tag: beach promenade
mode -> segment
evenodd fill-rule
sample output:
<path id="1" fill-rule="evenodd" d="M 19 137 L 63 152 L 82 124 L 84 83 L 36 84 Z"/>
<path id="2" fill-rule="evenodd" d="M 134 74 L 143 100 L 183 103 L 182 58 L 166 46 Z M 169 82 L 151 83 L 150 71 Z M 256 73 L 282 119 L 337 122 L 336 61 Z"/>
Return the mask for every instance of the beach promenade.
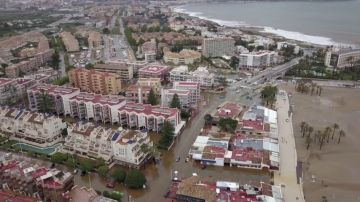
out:
<path id="1" fill-rule="evenodd" d="M 279 172 L 274 172 L 274 184 L 279 185 L 283 185 L 282 192 L 283 190 L 284 201 L 305 202 L 304 198 L 302 184 L 300 179 L 298 184 L 298 182 L 296 169 L 297 165 L 297 155 L 296 151 L 294 135 L 292 123 L 292 115 L 289 116 L 289 108 L 290 106 L 288 97 L 286 92 L 283 94 L 277 96 L 277 100 L 278 124 L 279 139 L 280 149 L 280 168 Z"/>

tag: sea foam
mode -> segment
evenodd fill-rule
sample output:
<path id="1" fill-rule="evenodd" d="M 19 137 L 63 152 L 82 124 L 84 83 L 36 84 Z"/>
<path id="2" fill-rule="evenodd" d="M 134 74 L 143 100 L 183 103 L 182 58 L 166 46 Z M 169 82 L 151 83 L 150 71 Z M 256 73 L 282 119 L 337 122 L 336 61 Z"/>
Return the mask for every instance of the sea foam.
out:
<path id="1" fill-rule="evenodd" d="M 172 8 L 174 12 L 183 13 L 193 17 L 196 17 L 205 20 L 211 21 L 223 26 L 238 27 L 254 27 L 263 29 L 261 32 L 274 34 L 288 39 L 300 41 L 314 44 L 323 45 L 339 45 L 341 44 L 335 42 L 330 38 L 326 37 L 309 35 L 298 32 L 272 28 L 273 27 L 263 27 L 250 25 L 244 22 L 240 21 L 228 21 L 217 19 L 207 17 L 201 12 L 192 12 L 187 10 L 181 6 L 179 7 Z"/>

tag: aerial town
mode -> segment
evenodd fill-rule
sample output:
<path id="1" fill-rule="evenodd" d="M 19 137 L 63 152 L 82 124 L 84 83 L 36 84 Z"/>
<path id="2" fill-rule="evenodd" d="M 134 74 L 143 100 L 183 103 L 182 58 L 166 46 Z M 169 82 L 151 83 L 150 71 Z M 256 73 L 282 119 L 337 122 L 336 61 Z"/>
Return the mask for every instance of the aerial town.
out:
<path id="1" fill-rule="evenodd" d="M 250 27 L 245 28 L 228 26 L 180 12 L 176 8 L 191 1 L 71 0 L 0 0 L 0 201 L 103 202 L 125 201 L 130 202 L 252 202 L 356 201 L 360 198 L 359 190 L 351 188 L 350 183 L 358 183 L 359 177 L 336 173 L 342 170 L 355 173 L 358 165 L 348 159 L 348 149 L 357 152 L 359 140 L 353 136 L 358 129 L 360 100 L 360 49 L 355 47 L 318 45 L 263 32 Z M 326 156 L 336 152 L 338 156 Z M 340 179 L 349 179 L 346 183 Z"/>

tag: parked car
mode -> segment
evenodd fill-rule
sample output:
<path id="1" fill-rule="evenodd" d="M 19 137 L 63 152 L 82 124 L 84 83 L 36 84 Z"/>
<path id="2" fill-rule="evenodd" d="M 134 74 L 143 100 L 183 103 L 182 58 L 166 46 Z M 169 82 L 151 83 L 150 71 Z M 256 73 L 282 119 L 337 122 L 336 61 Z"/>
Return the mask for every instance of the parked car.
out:
<path id="1" fill-rule="evenodd" d="M 107 180 L 106 187 L 109 188 L 114 188 L 115 186 L 115 182 L 113 180 L 109 180 L 108 182 Z"/>

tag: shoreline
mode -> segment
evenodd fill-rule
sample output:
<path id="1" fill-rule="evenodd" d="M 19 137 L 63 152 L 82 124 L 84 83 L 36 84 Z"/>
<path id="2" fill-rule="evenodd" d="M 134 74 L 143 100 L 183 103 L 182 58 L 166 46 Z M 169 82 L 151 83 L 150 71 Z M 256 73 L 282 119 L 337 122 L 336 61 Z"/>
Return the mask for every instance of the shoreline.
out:
<path id="1" fill-rule="evenodd" d="M 291 31 L 273 28 L 274 27 L 252 25 L 245 22 L 239 21 L 229 21 L 218 19 L 208 17 L 204 16 L 202 12 L 193 12 L 185 10 L 183 7 L 189 4 L 184 4 L 180 5 L 175 5 L 171 8 L 173 12 L 185 15 L 189 16 L 188 17 L 200 19 L 205 21 L 217 24 L 219 26 L 238 29 L 243 32 L 252 34 L 281 39 L 284 39 L 295 42 L 303 46 L 324 47 L 333 46 L 346 47 L 350 47 L 355 48 L 359 46 L 358 44 L 350 44 L 333 41 L 331 38 L 322 36 L 310 35 L 295 31 Z"/>

